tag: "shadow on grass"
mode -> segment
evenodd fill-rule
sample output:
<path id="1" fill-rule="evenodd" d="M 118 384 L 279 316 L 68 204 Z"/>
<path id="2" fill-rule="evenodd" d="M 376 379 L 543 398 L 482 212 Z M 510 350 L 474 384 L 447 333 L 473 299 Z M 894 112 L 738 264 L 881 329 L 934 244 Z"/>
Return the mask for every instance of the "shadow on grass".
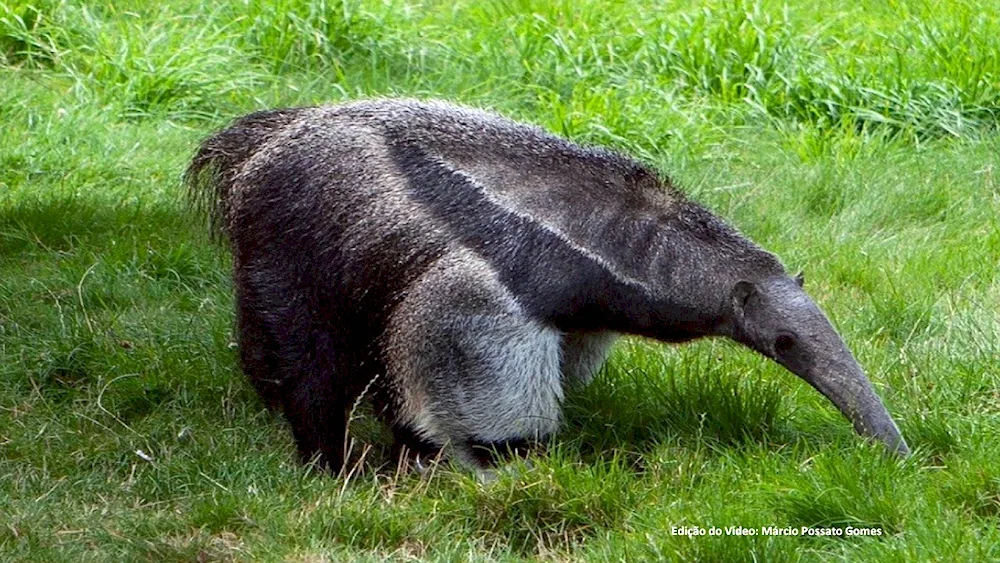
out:
<path id="1" fill-rule="evenodd" d="M 159 204 L 144 205 L 135 201 L 128 202 L 114 201 L 108 198 L 71 196 L 53 197 L 20 200 L 17 204 L 0 208 L 0 230 L 4 235 L 0 240 L 0 252 L 8 256 L 18 253 L 41 249 L 52 252 L 65 252 L 81 246 L 103 247 L 110 242 L 111 237 L 139 237 L 154 232 L 170 232 L 182 223 L 190 224 L 190 220 L 183 218 L 180 206 L 171 206 Z"/>
<path id="2" fill-rule="evenodd" d="M 764 379 L 756 373 L 743 375 L 747 368 L 709 352 L 710 344 L 676 355 L 666 355 L 654 345 L 646 345 L 617 356 L 590 386 L 571 394 L 566 406 L 566 428 L 559 438 L 576 443 L 582 458 L 606 458 L 623 448 L 642 454 L 667 441 L 693 442 L 704 441 L 725 446 L 736 446 L 747 443 L 763 443 L 784 438 L 782 388 L 778 383 Z"/>
<path id="3" fill-rule="evenodd" d="M 114 267 L 129 268 L 152 280 L 176 280 L 187 281 L 210 277 L 207 270 L 219 268 L 217 255 L 208 239 L 207 227 L 201 223 L 196 214 L 179 201 L 173 204 L 160 201 L 145 202 L 137 200 L 119 201 L 104 197 L 61 196 L 21 200 L 16 204 L 0 208 L 0 255 L 10 260 L 21 254 L 47 253 L 61 259 L 81 252 L 92 254 Z"/>
<path id="4" fill-rule="evenodd" d="M 223 284 L 228 275 L 223 252 L 208 240 L 207 229 L 181 204 L 171 205 L 163 202 L 115 201 L 105 197 L 66 196 L 28 199 L 9 206 L 0 206 L 0 267 L 5 263 L 16 270 L 30 269 L 33 275 L 11 278 L 21 283 L 12 288 L 34 299 L 49 301 L 63 299 L 70 308 L 80 303 L 86 308 L 131 310 L 148 302 L 169 298 L 171 291 L 182 288 L 186 297 L 198 301 L 213 289 Z"/>

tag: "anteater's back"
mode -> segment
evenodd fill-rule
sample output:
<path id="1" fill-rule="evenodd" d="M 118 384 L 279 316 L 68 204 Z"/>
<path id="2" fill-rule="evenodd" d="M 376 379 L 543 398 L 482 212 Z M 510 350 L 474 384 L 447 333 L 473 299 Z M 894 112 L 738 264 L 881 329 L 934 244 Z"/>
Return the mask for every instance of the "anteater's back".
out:
<path id="1" fill-rule="evenodd" d="M 669 213 L 679 194 L 663 187 L 650 170 L 632 160 L 602 149 L 580 147 L 541 130 L 494 114 L 438 102 L 429 103 L 406 100 L 370 100 L 343 105 L 267 111 L 249 115 L 204 142 L 188 173 L 192 180 L 219 172 L 209 183 L 219 188 L 215 195 L 223 213 L 231 214 L 241 206 L 255 204 L 241 198 L 251 191 L 276 192 L 293 189 L 288 182 L 306 181 L 310 187 L 305 195 L 314 197 L 333 190 L 375 191 L 413 200 L 395 184 L 380 185 L 374 179 L 400 178 L 411 172 L 428 172 L 435 164 L 473 179 L 476 186 L 514 209 L 571 230 L 581 219 L 572 215 L 592 213 L 596 209 Z M 273 184 L 262 183 L 259 172 L 280 168 L 292 173 L 296 178 L 269 177 Z M 339 182 L 346 177 L 354 179 L 358 173 L 374 182 Z M 574 234 L 589 239 L 586 232 Z"/>
<path id="2" fill-rule="evenodd" d="M 294 260 L 305 278 L 323 277 L 321 288 L 352 300 L 374 300 L 388 306 L 411 278 L 452 246 L 490 247 L 491 261 L 499 270 L 522 269 L 532 254 L 551 249 L 531 247 L 532 233 L 542 231 L 573 251 L 593 254 L 609 269 L 633 280 L 649 278 L 648 265 L 659 250 L 654 236 L 676 211 L 681 196 L 639 163 L 606 150 L 580 147 L 538 129 L 481 111 L 444 104 L 399 100 L 371 100 L 343 105 L 263 112 L 245 117 L 204 143 L 188 174 L 205 198 L 214 198 L 218 222 L 230 238 L 238 265 L 271 253 L 283 260 Z"/>

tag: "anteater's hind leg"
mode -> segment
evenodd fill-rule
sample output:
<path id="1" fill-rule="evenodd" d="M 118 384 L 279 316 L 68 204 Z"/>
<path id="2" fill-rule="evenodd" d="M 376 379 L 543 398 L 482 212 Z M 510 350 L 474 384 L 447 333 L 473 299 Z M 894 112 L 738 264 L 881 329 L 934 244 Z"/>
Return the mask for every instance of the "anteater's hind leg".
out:
<path id="1" fill-rule="evenodd" d="M 276 339 L 263 311 L 259 310 L 263 301 L 262 296 L 255 291 L 249 283 L 241 283 L 237 276 L 236 293 L 236 329 L 241 366 L 244 374 L 253 385 L 262 401 L 271 409 L 280 409 L 284 402 L 284 388 L 279 369 Z"/>
<path id="2" fill-rule="evenodd" d="M 317 318 L 316 306 L 302 301 L 307 292 L 287 286 L 287 276 L 272 274 L 271 270 L 253 264 L 239 270 L 235 276 L 238 338 L 243 371 L 255 387 L 260 397 L 269 407 L 282 410 L 291 427 L 299 455 L 305 461 L 315 460 L 322 466 L 335 472 L 340 470 L 344 457 L 349 390 L 343 388 L 344 375 L 349 369 L 347 357 L 331 325 Z"/>
<path id="3" fill-rule="evenodd" d="M 444 454 L 466 465 L 482 469 L 489 463 L 489 451 L 543 438 L 557 430 L 561 416 L 562 384 L 560 374 L 560 333 L 528 317 L 513 296 L 505 289 L 487 263 L 470 252 L 457 251 L 442 258 L 417 281 L 393 315 L 386 342 L 389 374 L 400 398 L 396 424 L 404 426 L 423 439 L 444 448 Z"/>
<path id="4" fill-rule="evenodd" d="M 336 473 L 342 468 L 346 452 L 347 426 L 350 404 L 343 390 L 337 387 L 336 382 L 342 379 L 346 366 L 342 364 L 344 357 L 329 333 L 319 332 L 308 335 L 308 349 L 286 368 L 295 370 L 295 379 L 284 396 L 283 410 L 292 430 L 299 454 L 303 461 L 315 461 L 322 467 Z"/>

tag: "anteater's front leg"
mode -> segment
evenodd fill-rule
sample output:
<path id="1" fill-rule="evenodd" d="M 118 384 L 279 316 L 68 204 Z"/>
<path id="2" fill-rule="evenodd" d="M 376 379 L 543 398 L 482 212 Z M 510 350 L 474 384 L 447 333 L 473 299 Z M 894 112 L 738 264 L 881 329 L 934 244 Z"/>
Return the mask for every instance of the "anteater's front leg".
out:
<path id="1" fill-rule="evenodd" d="M 619 337 L 617 333 L 609 331 L 600 331 L 596 332 L 570 332 L 563 337 L 561 364 L 563 376 L 567 386 L 576 387 L 583 387 L 590 383 L 604 365 L 611 351 L 612 346 Z"/>
<path id="2" fill-rule="evenodd" d="M 529 317 L 484 260 L 467 251 L 456 251 L 443 257 L 413 285 L 395 312 L 387 334 L 388 373 L 397 392 L 398 410 L 395 423 L 408 429 L 414 434 L 444 449 L 445 455 L 463 464 L 482 469 L 489 463 L 489 450 L 540 439 L 558 429 L 563 393 L 560 372 L 561 333 Z"/>

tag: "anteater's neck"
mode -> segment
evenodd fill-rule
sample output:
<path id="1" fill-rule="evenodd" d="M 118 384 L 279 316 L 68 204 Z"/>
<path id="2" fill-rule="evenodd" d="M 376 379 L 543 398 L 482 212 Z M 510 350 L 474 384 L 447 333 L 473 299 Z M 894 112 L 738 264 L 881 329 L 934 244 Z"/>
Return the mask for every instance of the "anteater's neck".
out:
<path id="1" fill-rule="evenodd" d="M 739 280 L 756 281 L 783 274 L 783 268 L 774 256 L 758 247 L 699 205 L 682 200 L 670 215 L 622 217 L 618 224 L 603 227 L 613 235 L 603 237 L 597 232 L 588 248 L 563 251 L 566 268 L 546 285 L 557 290 L 522 294 L 530 304 L 563 328 L 589 330 L 600 328 L 647 336 L 666 341 L 683 341 L 720 333 L 726 321 L 728 297 Z"/>

